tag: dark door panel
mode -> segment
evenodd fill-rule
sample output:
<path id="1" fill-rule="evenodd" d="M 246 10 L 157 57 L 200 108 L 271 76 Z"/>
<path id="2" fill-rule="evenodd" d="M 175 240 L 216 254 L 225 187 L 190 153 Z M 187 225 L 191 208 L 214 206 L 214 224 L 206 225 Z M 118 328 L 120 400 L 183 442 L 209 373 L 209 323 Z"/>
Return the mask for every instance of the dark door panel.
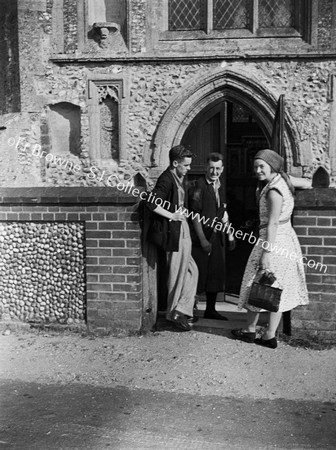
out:
<path id="1" fill-rule="evenodd" d="M 222 179 L 226 189 L 229 217 L 235 230 L 240 229 L 245 232 L 252 232 L 257 227 L 257 210 L 255 202 L 255 194 L 256 182 L 253 176 L 252 168 L 254 155 L 259 149 L 267 147 L 267 141 L 259 125 L 246 108 L 221 99 L 208 107 L 197 116 L 187 130 L 181 143 L 192 150 L 196 157 L 193 161 L 192 168 L 188 177 L 190 184 L 205 172 L 207 155 L 211 152 L 218 152 L 223 154 L 225 168 Z M 238 294 L 244 270 L 252 245 L 247 242 L 237 240 L 237 247 L 233 252 L 226 251 L 226 272 L 223 276 L 225 277 L 226 292 Z"/>

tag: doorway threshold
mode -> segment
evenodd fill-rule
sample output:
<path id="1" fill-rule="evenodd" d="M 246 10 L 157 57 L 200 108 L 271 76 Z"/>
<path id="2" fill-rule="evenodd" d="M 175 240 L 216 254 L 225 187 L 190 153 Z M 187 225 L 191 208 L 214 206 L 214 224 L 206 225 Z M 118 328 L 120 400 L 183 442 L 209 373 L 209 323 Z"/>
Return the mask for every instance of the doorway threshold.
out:
<path id="1" fill-rule="evenodd" d="M 202 329 L 204 330 L 219 329 L 226 331 L 229 333 L 232 329 L 243 328 L 245 324 L 246 311 L 245 309 L 239 310 L 237 305 L 238 303 L 238 295 L 232 294 L 226 294 L 224 299 L 224 294 L 219 292 L 216 304 L 216 309 L 221 315 L 225 316 L 229 320 L 218 320 L 206 319 L 203 317 L 206 306 L 205 295 L 197 295 L 197 309 L 194 309 L 194 316 L 198 318 L 197 323 L 192 324 L 192 328 L 196 331 Z M 260 313 L 258 325 L 263 327 L 267 322 L 267 311 Z M 158 317 L 160 324 L 164 324 L 165 320 L 165 311 L 158 311 Z"/>
<path id="2" fill-rule="evenodd" d="M 205 295 L 201 295 L 197 296 L 198 303 L 197 304 L 197 308 L 194 312 L 194 314 L 199 320 L 193 325 L 193 329 L 197 330 L 199 328 L 213 328 L 227 330 L 238 328 L 243 328 L 245 325 L 245 319 L 247 311 L 244 309 L 238 309 L 238 302 L 239 296 L 235 294 L 225 294 L 225 301 L 223 293 L 219 293 L 216 305 L 216 309 L 221 315 L 225 316 L 229 320 L 212 320 L 203 318 L 206 307 Z M 267 311 L 260 313 L 258 325 L 265 325 L 267 322 Z"/>
<path id="3" fill-rule="evenodd" d="M 220 312 L 221 311 L 234 311 L 242 313 L 247 312 L 244 310 L 238 310 L 237 306 L 238 304 L 239 296 L 235 294 L 230 294 L 226 293 L 224 301 L 224 293 L 219 293 L 217 296 L 216 306 L 216 310 Z M 202 311 L 204 311 L 206 306 L 206 301 L 205 294 L 201 294 L 196 296 L 197 302 L 197 308 Z"/>

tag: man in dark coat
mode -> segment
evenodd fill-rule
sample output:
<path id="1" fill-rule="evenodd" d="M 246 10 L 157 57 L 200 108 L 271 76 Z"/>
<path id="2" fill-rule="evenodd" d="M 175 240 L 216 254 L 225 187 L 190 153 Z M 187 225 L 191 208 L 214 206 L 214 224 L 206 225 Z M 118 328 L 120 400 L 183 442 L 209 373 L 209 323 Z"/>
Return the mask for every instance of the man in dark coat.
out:
<path id="1" fill-rule="evenodd" d="M 228 225 L 228 216 L 226 209 L 223 186 L 221 184 L 219 179 L 223 171 L 223 156 L 219 153 L 211 153 L 207 159 L 207 170 L 205 176 L 199 179 L 189 193 L 189 208 L 195 213 L 192 221 L 191 230 L 193 244 L 192 251 L 192 255 L 198 265 L 199 275 L 197 293 L 206 293 L 206 309 L 204 313 L 204 318 L 220 320 L 227 320 L 227 318 L 218 313 L 215 308 L 216 301 L 218 292 L 224 292 L 225 266 L 225 262 L 224 255 L 226 234 L 228 234 L 229 244 L 229 248 L 234 248 L 234 237 L 230 232 L 230 228 L 224 232 L 218 230 L 225 229 L 224 224 Z"/>
<path id="2" fill-rule="evenodd" d="M 171 321 L 179 328 L 188 332 L 191 328 L 189 321 L 193 316 L 198 274 L 198 270 L 196 264 L 191 255 L 192 246 L 189 227 L 185 213 L 187 209 L 187 199 L 185 183 L 185 176 L 190 169 L 193 153 L 179 145 L 172 148 L 169 153 L 170 165 L 159 177 L 154 189 L 147 198 L 147 207 L 154 212 L 147 239 L 166 251 L 168 271 L 167 285 L 168 289 L 167 308 L 166 319 Z"/>

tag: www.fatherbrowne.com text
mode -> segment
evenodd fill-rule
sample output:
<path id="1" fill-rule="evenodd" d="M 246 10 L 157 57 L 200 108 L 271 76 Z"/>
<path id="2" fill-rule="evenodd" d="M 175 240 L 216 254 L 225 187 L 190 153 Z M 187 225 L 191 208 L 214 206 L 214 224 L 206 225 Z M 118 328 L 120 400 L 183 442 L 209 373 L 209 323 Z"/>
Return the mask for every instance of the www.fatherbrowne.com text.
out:
<path id="1" fill-rule="evenodd" d="M 312 259 L 308 260 L 305 256 L 299 256 L 294 252 L 290 252 L 286 249 L 270 243 L 268 241 L 254 235 L 253 232 L 247 233 L 239 229 L 235 230 L 231 223 L 222 221 L 216 217 L 212 219 L 206 217 L 182 207 L 176 208 L 174 210 L 192 221 L 197 220 L 202 224 L 214 228 L 215 232 L 221 232 L 229 234 L 238 239 L 247 240 L 252 245 L 261 245 L 262 248 L 278 255 L 287 257 L 292 260 L 301 260 L 303 264 L 320 271 L 324 270 L 325 274 L 327 270 L 327 266 Z M 104 180 L 107 185 L 111 187 L 116 187 L 119 191 L 123 191 L 146 202 L 152 203 L 169 211 L 171 205 L 168 200 L 164 200 L 159 197 L 153 192 L 147 192 L 137 188 L 130 181 L 126 183 L 120 180 L 117 174 L 110 174 Z M 42 151 L 41 147 L 38 143 L 32 148 L 30 144 L 26 144 L 23 148 L 18 151 L 21 156 L 29 150 L 32 156 L 46 159 L 46 161 L 55 163 L 61 167 L 80 173 L 82 169 L 80 165 L 76 165 L 71 161 L 60 157 L 60 156 Z M 87 176 L 90 180 L 102 181 L 104 174 L 99 174 L 99 169 L 92 165 Z M 10 146 L 15 145 L 15 139 L 11 138 L 11 142 L 8 142 Z M 20 137 L 15 147 L 18 149 L 21 139 Z"/>

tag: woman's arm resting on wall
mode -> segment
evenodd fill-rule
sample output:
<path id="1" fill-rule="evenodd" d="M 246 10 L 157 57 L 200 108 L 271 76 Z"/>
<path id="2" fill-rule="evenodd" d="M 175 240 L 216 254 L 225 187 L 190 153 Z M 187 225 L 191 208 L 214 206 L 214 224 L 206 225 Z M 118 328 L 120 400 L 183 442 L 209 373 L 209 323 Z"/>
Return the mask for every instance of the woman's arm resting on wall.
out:
<path id="1" fill-rule="evenodd" d="M 312 180 L 307 178 L 294 177 L 290 175 L 289 176 L 290 180 L 295 188 L 300 189 L 308 189 L 312 188 Z"/>

